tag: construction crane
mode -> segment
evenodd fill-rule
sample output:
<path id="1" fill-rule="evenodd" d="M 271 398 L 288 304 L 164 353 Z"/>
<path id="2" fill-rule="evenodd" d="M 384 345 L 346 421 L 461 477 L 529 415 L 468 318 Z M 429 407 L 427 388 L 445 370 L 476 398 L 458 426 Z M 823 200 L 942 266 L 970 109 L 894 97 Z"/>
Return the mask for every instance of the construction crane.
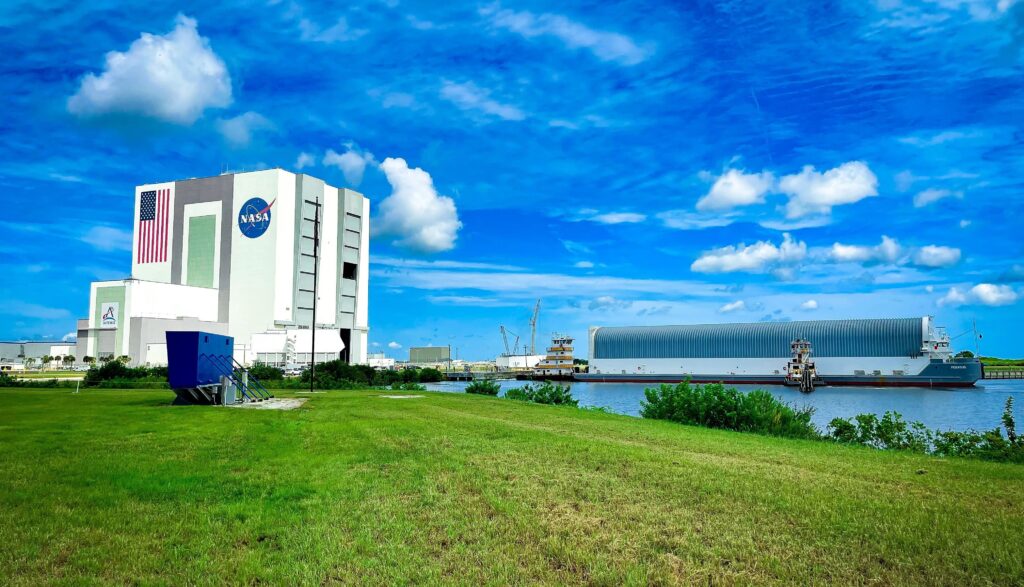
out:
<path id="1" fill-rule="evenodd" d="M 502 325 L 500 328 L 507 356 L 511 356 L 514 354 L 518 353 L 519 335 L 512 332 Z M 509 334 L 515 337 L 512 349 L 510 348 L 508 338 Z"/>
<path id="2" fill-rule="evenodd" d="M 536 340 L 536 329 L 539 312 L 541 301 L 539 298 L 536 303 L 532 317 L 530 321 L 531 333 L 530 355 L 536 355 L 535 338 Z"/>

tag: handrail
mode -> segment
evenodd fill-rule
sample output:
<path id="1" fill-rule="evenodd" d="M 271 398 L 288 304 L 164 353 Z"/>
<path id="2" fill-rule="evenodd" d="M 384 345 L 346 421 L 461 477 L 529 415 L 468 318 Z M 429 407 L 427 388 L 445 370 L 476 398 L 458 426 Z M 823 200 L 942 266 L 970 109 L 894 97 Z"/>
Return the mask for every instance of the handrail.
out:
<path id="1" fill-rule="evenodd" d="M 253 386 L 264 395 L 264 399 L 268 399 L 274 397 L 272 393 L 257 379 L 250 373 L 248 379 L 251 386 Z M 232 357 L 232 362 L 236 368 L 241 370 L 245 368 L 236 360 Z"/>
<path id="2" fill-rule="evenodd" d="M 218 368 L 222 376 L 226 376 L 236 387 L 242 394 L 246 398 L 250 401 L 257 401 L 262 398 L 253 397 L 245 385 L 235 376 L 234 371 L 230 366 L 225 366 L 222 359 L 219 355 L 211 355 L 203 353 L 199 355 L 205 358 L 213 365 Z"/>

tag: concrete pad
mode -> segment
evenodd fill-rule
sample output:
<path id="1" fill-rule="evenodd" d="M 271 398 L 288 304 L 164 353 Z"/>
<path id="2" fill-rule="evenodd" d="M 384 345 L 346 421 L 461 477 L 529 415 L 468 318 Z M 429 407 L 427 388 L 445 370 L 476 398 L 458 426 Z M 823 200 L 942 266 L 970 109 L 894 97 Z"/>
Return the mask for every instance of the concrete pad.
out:
<path id="1" fill-rule="evenodd" d="M 307 398 L 273 398 L 259 402 L 249 402 L 229 405 L 225 407 L 256 409 L 265 410 L 291 410 L 301 407 L 307 400 Z"/>
<path id="2" fill-rule="evenodd" d="M 426 396 L 420 395 L 382 395 L 378 397 L 390 399 L 410 399 L 423 398 Z"/>

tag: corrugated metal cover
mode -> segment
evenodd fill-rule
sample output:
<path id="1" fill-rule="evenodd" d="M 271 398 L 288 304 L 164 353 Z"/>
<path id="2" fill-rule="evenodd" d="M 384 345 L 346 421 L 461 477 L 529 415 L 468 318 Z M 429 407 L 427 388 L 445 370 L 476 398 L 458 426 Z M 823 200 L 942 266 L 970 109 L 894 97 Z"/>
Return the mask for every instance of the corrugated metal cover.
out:
<path id="1" fill-rule="evenodd" d="M 923 339 L 921 318 L 897 319 L 826 320 L 816 321 L 629 327 L 600 327 L 594 334 L 593 359 L 655 358 L 785 358 L 791 355 L 790 344 L 796 337 L 811 341 L 814 357 L 912 357 L 920 355 Z"/>

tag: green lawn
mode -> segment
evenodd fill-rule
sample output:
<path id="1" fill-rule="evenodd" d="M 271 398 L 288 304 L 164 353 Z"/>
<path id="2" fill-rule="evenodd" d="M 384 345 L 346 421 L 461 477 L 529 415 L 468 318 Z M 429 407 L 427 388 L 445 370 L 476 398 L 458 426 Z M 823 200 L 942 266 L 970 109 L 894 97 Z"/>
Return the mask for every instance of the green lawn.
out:
<path id="1" fill-rule="evenodd" d="M 1011 585 L 1024 583 L 1024 467 L 966 460 L 948 460 L 807 441 L 784 440 L 478 396 L 427 393 L 420 399 L 385 399 L 380 392 L 332 392 L 313 395 L 304 408 L 289 412 L 170 406 L 171 392 L 138 391 L 0 390 L 0 584 L 154 583 L 159 584 L 261 583 L 278 584 L 579 584 L 722 583 Z"/>
<path id="2" fill-rule="evenodd" d="M 64 370 L 55 370 L 53 371 L 13 371 L 7 372 L 11 377 L 26 379 L 42 379 L 65 378 L 83 378 L 86 373 L 82 371 Z"/>

